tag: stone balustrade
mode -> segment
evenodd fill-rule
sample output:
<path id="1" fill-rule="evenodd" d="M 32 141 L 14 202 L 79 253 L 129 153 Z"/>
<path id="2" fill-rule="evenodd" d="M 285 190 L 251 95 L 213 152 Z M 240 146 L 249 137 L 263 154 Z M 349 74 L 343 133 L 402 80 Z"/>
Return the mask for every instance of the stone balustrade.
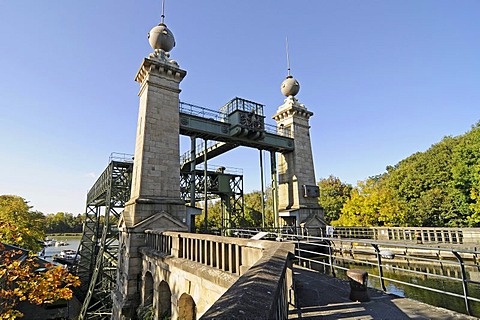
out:
<path id="1" fill-rule="evenodd" d="M 285 319 L 288 315 L 288 306 L 293 303 L 293 277 L 291 268 L 294 246 L 293 244 L 271 241 L 265 241 L 178 232 L 163 232 L 155 230 L 146 230 L 146 251 L 155 251 L 166 257 L 188 261 L 190 267 L 192 263 L 200 264 L 198 268 L 211 268 L 239 278 L 224 293 L 219 296 L 213 304 L 201 312 L 201 319 L 234 319 L 238 316 L 251 317 L 258 319 Z"/>

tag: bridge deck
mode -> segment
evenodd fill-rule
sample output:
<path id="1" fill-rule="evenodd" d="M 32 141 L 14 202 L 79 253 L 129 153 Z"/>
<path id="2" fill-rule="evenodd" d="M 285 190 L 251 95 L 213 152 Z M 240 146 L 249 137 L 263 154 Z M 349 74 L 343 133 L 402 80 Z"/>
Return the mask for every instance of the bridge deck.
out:
<path id="1" fill-rule="evenodd" d="M 291 308 L 289 318 L 290 319 L 402 319 L 478 319 L 469 316 L 429 305 L 409 299 L 387 294 L 369 287 L 369 295 L 372 301 L 364 303 L 350 301 L 349 296 L 350 290 L 348 282 L 335 278 L 301 267 L 295 266 L 294 271 L 294 277 L 297 289 L 297 302 L 298 308 Z"/>

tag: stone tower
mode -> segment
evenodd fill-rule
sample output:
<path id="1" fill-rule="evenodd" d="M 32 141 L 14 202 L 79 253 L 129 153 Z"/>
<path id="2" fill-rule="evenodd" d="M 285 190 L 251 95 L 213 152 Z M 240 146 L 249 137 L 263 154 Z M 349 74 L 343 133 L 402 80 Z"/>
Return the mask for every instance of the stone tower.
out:
<path id="1" fill-rule="evenodd" d="M 149 41 L 154 51 L 149 57 L 144 59 L 134 79 L 140 84 L 139 99 L 139 108 L 132 182 L 131 197 L 126 205 L 120 221 L 119 255 L 117 281 L 117 289 L 113 297 L 113 319 L 130 319 L 135 317 L 135 311 L 140 302 L 140 296 L 138 283 L 141 275 L 141 258 L 138 248 L 145 245 L 144 231 L 148 229 L 187 231 L 185 203 L 180 197 L 179 132 L 179 85 L 187 72 L 181 69 L 176 61 L 170 59 L 169 51 L 176 45 L 173 35 L 164 22 L 164 18 L 162 14 L 162 22 L 149 32 Z"/>
<path id="2" fill-rule="evenodd" d="M 319 189 L 316 183 L 312 151 L 311 147 L 309 118 L 314 114 L 303 105 L 294 96 L 299 92 L 300 86 L 297 80 L 292 77 L 290 73 L 282 83 L 281 90 L 286 97 L 283 105 L 279 106 L 277 111 L 273 118 L 277 123 L 277 127 L 289 133 L 294 139 L 294 150 L 291 152 L 279 154 L 278 163 L 278 207 L 279 215 L 284 224 L 289 225 L 308 228 L 309 232 L 317 234 L 320 227 L 324 227 L 323 212 L 318 203 Z"/>

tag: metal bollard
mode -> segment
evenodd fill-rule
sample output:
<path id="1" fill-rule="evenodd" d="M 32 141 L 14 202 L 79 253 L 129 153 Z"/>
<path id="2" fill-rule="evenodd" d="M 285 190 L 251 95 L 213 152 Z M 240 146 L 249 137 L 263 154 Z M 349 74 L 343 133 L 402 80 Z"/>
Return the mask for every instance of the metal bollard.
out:
<path id="1" fill-rule="evenodd" d="M 351 269 L 347 271 L 347 276 L 349 280 L 351 292 L 350 290 L 350 300 L 354 301 L 365 302 L 370 301 L 367 290 L 368 278 L 368 274 L 366 271 L 359 269 Z"/>

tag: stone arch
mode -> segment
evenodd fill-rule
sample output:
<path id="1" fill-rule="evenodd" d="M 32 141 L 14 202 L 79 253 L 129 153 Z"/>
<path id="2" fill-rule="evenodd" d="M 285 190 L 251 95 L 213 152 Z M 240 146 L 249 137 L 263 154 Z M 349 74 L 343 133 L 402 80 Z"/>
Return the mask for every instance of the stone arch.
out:
<path id="1" fill-rule="evenodd" d="M 187 293 L 183 293 L 180 297 L 178 303 L 178 313 L 179 315 L 178 319 L 185 320 L 195 320 L 196 318 L 196 306 L 195 302 L 192 297 L 188 294 Z"/>
<path id="2" fill-rule="evenodd" d="M 158 308 L 159 319 L 163 319 L 168 318 L 168 320 L 171 316 L 171 291 L 169 286 L 167 282 L 162 280 L 158 288 Z"/>
<path id="3" fill-rule="evenodd" d="M 151 306 L 153 305 L 154 297 L 154 280 L 152 274 L 148 271 L 144 274 L 143 281 L 142 302 L 143 306 Z"/>
<path id="4" fill-rule="evenodd" d="M 141 297 L 141 305 L 137 308 L 136 312 L 139 319 L 151 318 L 154 317 L 154 312 L 155 308 L 154 303 L 154 279 L 150 271 L 144 273 L 142 280 Z"/>

